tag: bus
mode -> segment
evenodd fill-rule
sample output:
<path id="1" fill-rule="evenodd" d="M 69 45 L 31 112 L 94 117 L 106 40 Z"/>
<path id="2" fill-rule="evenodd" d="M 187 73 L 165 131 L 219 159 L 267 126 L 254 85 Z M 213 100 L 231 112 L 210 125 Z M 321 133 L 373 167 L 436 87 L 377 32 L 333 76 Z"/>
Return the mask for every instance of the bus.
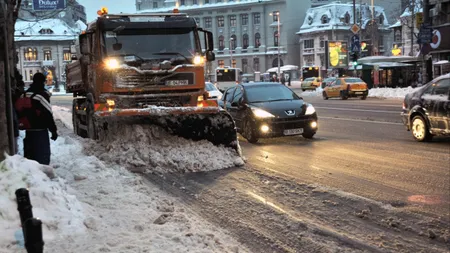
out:
<path id="1" fill-rule="evenodd" d="M 237 68 L 233 68 L 226 66 L 224 67 L 217 67 L 215 73 L 215 84 L 218 89 L 222 91 L 222 92 L 231 87 L 241 82 L 242 77 L 242 73 L 241 69 Z"/>
<path id="2" fill-rule="evenodd" d="M 318 66 L 305 66 L 303 67 L 302 68 L 302 76 L 301 81 L 302 81 L 307 78 L 314 77 L 321 77 L 320 72 L 320 67 Z"/>
<path id="3" fill-rule="evenodd" d="M 299 79 L 299 67 L 294 65 L 286 65 L 280 67 L 280 72 L 284 75 L 285 79 L 285 80 L 298 81 Z M 267 70 L 266 73 L 269 73 L 270 77 L 272 77 L 275 75 L 277 78 L 278 80 L 278 67 L 274 67 Z"/>

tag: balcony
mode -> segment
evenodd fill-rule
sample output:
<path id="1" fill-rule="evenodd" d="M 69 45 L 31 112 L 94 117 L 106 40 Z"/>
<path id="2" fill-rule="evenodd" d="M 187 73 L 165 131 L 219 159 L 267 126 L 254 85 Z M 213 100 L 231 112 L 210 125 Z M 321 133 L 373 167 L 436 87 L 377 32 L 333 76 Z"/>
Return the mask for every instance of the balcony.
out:
<path id="1" fill-rule="evenodd" d="M 44 67 L 53 67 L 54 65 L 54 60 L 45 60 L 41 62 L 41 66 Z"/>

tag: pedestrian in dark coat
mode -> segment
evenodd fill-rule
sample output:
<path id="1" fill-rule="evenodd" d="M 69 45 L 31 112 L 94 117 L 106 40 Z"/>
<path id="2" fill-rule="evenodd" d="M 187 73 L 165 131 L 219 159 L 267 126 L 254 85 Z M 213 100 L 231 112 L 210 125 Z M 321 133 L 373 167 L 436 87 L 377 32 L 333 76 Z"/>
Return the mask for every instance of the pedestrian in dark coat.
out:
<path id="1" fill-rule="evenodd" d="M 280 80 L 281 84 L 285 85 L 286 84 L 286 80 L 283 73 L 281 73 Z"/>
<path id="2" fill-rule="evenodd" d="M 52 134 L 51 139 L 56 140 L 58 136 L 55 122 L 52 114 L 52 110 L 50 102 L 50 93 L 45 88 L 46 77 L 41 73 L 36 73 L 33 77 L 33 82 L 28 90 L 26 91 L 25 96 L 32 98 L 32 103 L 33 109 L 39 112 L 37 116 L 29 118 L 31 129 L 26 130 L 26 136 L 24 140 L 24 156 L 29 159 L 34 160 L 42 164 L 50 165 L 50 151 L 49 130 Z"/>

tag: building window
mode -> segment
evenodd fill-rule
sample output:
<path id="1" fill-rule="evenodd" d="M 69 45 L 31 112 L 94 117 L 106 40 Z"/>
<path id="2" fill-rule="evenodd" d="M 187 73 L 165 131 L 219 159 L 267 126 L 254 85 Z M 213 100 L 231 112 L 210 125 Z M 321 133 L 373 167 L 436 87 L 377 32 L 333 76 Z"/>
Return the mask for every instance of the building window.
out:
<path id="1" fill-rule="evenodd" d="M 185 4 L 185 0 L 179 0 L 180 6 L 184 6 Z"/>
<path id="2" fill-rule="evenodd" d="M 236 68 L 236 59 L 233 59 L 231 62 L 231 66 L 232 68 Z"/>
<path id="3" fill-rule="evenodd" d="M 304 49 L 314 48 L 314 39 L 310 39 L 308 40 L 304 40 Z"/>
<path id="4" fill-rule="evenodd" d="M 382 25 L 383 25 L 384 21 L 384 15 L 382 14 L 380 14 L 379 19 L 379 24 Z"/>
<path id="5" fill-rule="evenodd" d="M 274 46 L 277 47 L 278 47 L 279 43 L 279 38 L 278 31 L 275 31 L 274 34 Z"/>
<path id="6" fill-rule="evenodd" d="M 204 18 L 204 24 L 205 28 L 211 28 L 212 26 L 212 19 L 211 17 L 208 17 Z"/>
<path id="7" fill-rule="evenodd" d="M 34 48 L 28 47 L 30 48 L 25 49 L 24 54 L 25 61 L 37 61 L 38 57 L 37 56 L 37 50 L 38 49 Z"/>
<path id="8" fill-rule="evenodd" d="M 44 49 L 44 60 L 47 61 L 52 60 L 52 57 L 51 50 L 46 49 L 45 51 Z"/>
<path id="9" fill-rule="evenodd" d="M 153 2 L 153 8 L 156 8 L 154 9 L 158 8 L 158 2 Z"/>
<path id="10" fill-rule="evenodd" d="M 224 50 L 224 36 L 220 35 L 222 36 L 219 36 L 219 49 L 220 51 Z"/>
<path id="11" fill-rule="evenodd" d="M 33 70 L 29 70 L 29 80 L 32 81 L 33 79 Z"/>
<path id="12" fill-rule="evenodd" d="M 224 17 L 222 16 L 218 16 L 217 19 L 217 23 L 218 27 L 224 27 Z"/>
<path id="13" fill-rule="evenodd" d="M 221 68 L 225 67 L 224 66 L 224 60 L 218 60 L 218 66 Z"/>
<path id="14" fill-rule="evenodd" d="M 261 41 L 260 43 L 261 37 L 260 33 L 256 33 L 255 36 L 255 48 L 259 48 L 261 45 Z"/>
<path id="15" fill-rule="evenodd" d="M 243 37 L 243 49 L 247 49 L 249 45 L 249 38 L 248 34 L 244 34 Z"/>
<path id="16" fill-rule="evenodd" d="M 345 24 L 349 24 L 350 22 L 350 15 L 347 11 L 344 17 L 344 20 Z"/>
<path id="17" fill-rule="evenodd" d="M 253 67 L 254 71 L 260 71 L 260 65 L 259 58 L 254 58 L 253 61 Z"/>
<path id="18" fill-rule="evenodd" d="M 253 24 L 260 24 L 261 20 L 260 13 L 254 13 L 253 16 Z"/>
<path id="19" fill-rule="evenodd" d="M 198 0 L 193 0 L 193 5 L 197 5 L 198 4 Z"/>
<path id="20" fill-rule="evenodd" d="M 247 73 L 248 71 L 248 60 L 246 59 L 242 59 L 242 69 L 243 73 Z"/>
<path id="21" fill-rule="evenodd" d="M 231 45 L 231 49 L 234 50 L 236 49 L 237 45 L 237 39 L 236 35 L 233 34 L 231 37 L 230 43 Z"/>
<path id="22" fill-rule="evenodd" d="M 196 17 L 195 18 L 196 22 L 200 27 L 200 18 Z"/>
<path id="23" fill-rule="evenodd" d="M 273 22 L 278 22 L 278 11 L 274 11 L 272 14 L 273 18 Z"/>
<path id="24" fill-rule="evenodd" d="M 223 0 L 216 0 L 217 3 L 219 3 L 223 2 Z"/>
<path id="25" fill-rule="evenodd" d="M 323 36 L 321 36 L 320 39 L 320 47 L 323 48 L 325 47 L 325 40 Z"/>
<path id="26" fill-rule="evenodd" d="M 204 0 L 205 5 L 206 4 L 209 4 L 210 2 L 210 0 Z"/>
<path id="27" fill-rule="evenodd" d="M 402 35 L 400 30 L 396 30 L 394 34 L 394 41 L 397 42 L 401 42 L 402 38 Z"/>
<path id="28" fill-rule="evenodd" d="M 321 18 L 321 23 L 323 24 L 327 24 L 329 20 L 327 15 L 323 15 Z"/>
<path id="29" fill-rule="evenodd" d="M 236 15 L 232 15 L 232 17 L 231 15 L 229 19 L 230 21 L 230 27 L 236 27 L 237 24 L 236 19 Z"/>
<path id="30" fill-rule="evenodd" d="M 248 25 L 248 14 L 242 14 L 241 17 L 242 21 L 242 25 Z"/>
<path id="31" fill-rule="evenodd" d="M 69 48 L 64 48 L 63 51 L 63 60 L 66 61 L 71 61 L 71 53 Z"/>

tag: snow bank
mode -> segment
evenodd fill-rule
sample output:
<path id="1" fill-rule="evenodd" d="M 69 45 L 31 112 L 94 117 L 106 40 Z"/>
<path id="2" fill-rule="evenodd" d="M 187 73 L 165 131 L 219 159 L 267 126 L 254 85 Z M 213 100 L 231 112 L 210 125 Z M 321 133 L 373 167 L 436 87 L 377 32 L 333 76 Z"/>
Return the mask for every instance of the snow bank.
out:
<path id="1" fill-rule="evenodd" d="M 55 141 L 51 141 L 51 166 L 43 166 L 18 156 L 9 157 L 0 167 L 0 253 L 26 252 L 22 245 L 18 244 L 15 238 L 21 235 L 20 222 L 14 193 L 17 188 L 29 187 L 34 215 L 43 221 L 45 252 L 152 252 L 157 253 L 178 252 L 249 252 L 228 235 L 210 224 L 182 205 L 178 201 L 143 179 L 140 175 L 131 173 L 123 166 L 106 163 L 94 156 L 85 156 L 85 147 L 92 145 L 94 149 L 102 146 L 92 141 L 74 136 L 71 131 L 60 123 L 70 118 L 65 108 L 53 107 L 60 137 Z M 58 177 L 51 180 L 40 170 L 53 170 Z M 206 149 L 205 144 L 192 144 L 193 148 Z M 156 144 L 147 142 L 147 146 Z M 137 141 L 136 145 L 143 145 Z"/>
<path id="2" fill-rule="evenodd" d="M 85 233 L 85 228 L 83 222 L 85 218 L 82 205 L 74 195 L 68 193 L 68 188 L 64 180 L 56 178 L 52 180 L 42 171 L 53 172 L 52 167 L 41 165 L 34 161 L 27 160 L 21 156 L 17 155 L 8 158 L 0 164 L 0 249 L 6 249 L 11 248 L 16 242 L 16 237 L 23 237 L 22 232 L 19 213 L 17 207 L 15 191 L 20 188 L 25 188 L 29 189 L 31 202 L 33 209 L 33 216 L 42 220 L 44 237 L 45 241 L 53 239 L 58 236 L 65 236 L 75 233 Z"/>
<path id="3" fill-rule="evenodd" d="M 160 127 L 155 125 L 130 125 L 116 129 L 114 133 L 108 133 L 108 137 L 105 141 L 98 143 L 90 142 L 86 147 L 87 152 L 99 157 L 101 160 L 123 165 L 133 170 L 136 168 L 146 169 L 153 172 L 192 172 L 217 170 L 231 167 L 243 165 L 243 161 L 233 149 L 216 146 L 208 141 L 194 141 L 174 136 L 170 134 Z"/>
<path id="4" fill-rule="evenodd" d="M 406 88 L 373 88 L 369 90 L 369 97 L 373 97 L 392 98 L 404 98 L 407 94 L 412 92 L 420 88 L 421 87 L 417 88 L 408 87 Z"/>

